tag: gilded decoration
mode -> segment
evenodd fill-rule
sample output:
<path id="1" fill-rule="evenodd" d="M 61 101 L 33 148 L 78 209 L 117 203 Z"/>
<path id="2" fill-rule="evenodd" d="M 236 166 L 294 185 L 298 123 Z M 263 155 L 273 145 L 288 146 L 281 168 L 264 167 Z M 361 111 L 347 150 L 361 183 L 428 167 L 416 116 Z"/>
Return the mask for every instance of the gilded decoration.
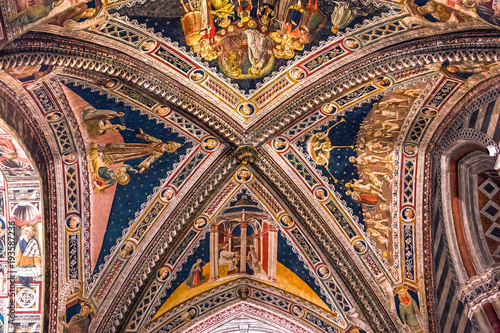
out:
<path id="1" fill-rule="evenodd" d="M 35 1 L 5 0 L 0 7 L 0 332 L 221 332 L 244 329 L 267 332 L 493 332 L 500 322 L 496 314 L 498 245 L 498 173 L 495 167 L 500 133 L 496 127 L 500 115 L 495 87 L 499 77 L 500 21 L 496 2 L 421 0 L 396 1 L 266 0 L 171 0 Z M 466 165 L 479 155 L 493 167 L 473 175 Z M 458 203 L 452 199 L 455 192 L 473 185 L 473 192 Z M 462 212 L 463 227 L 457 228 L 457 211 Z"/>

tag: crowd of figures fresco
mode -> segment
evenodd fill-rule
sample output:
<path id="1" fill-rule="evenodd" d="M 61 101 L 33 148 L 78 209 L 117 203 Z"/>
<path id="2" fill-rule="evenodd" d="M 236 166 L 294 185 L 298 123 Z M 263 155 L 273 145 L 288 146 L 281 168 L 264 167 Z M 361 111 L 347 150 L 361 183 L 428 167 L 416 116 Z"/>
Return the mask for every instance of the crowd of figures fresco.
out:
<path id="1" fill-rule="evenodd" d="M 0 56 L 0 88 L 6 87 L 24 104 L 42 134 L 52 157 L 50 193 L 41 193 L 44 176 L 26 155 L 13 137 L 22 134 L 2 123 L 0 133 L 0 332 L 41 332 L 45 315 L 49 332 L 209 332 L 246 317 L 269 331 L 363 333 L 374 331 L 438 332 L 441 327 L 432 318 L 436 302 L 433 289 L 427 285 L 434 269 L 423 246 L 425 231 L 421 183 L 429 138 L 456 102 L 477 84 L 499 74 L 498 57 L 491 49 L 466 54 L 447 50 L 380 65 L 375 60 L 343 69 L 350 61 L 407 42 L 430 30 L 451 33 L 471 25 L 488 30 L 500 25 L 497 4 L 491 2 L 420 0 L 374 2 L 313 0 L 309 1 L 194 0 L 116 1 L 7 1 L 0 6 L 0 45 L 11 42 Z M 63 46 L 37 40 L 36 32 L 14 40 L 33 27 L 64 38 L 74 38 L 60 58 L 43 58 Z M 8 58 L 19 45 L 33 52 L 33 58 Z M 55 198 L 42 209 L 43 197 Z M 48 243 L 58 254 L 48 257 Z M 494 199 L 481 197 L 485 206 Z"/>

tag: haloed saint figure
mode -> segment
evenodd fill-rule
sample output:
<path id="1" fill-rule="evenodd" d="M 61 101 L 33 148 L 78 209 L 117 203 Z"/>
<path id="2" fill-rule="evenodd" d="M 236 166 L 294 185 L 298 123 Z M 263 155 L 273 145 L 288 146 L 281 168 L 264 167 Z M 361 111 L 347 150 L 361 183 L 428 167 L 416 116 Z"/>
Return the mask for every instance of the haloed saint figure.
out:
<path id="1" fill-rule="evenodd" d="M 205 281 L 205 277 L 203 275 L 203 267 L 204 263 L 202 259 L 198 258 L 196 262 L 192 266 L 189 276 L 185 283 L 188 287 L 192 288 L 196 287 L 200 285 Z"/>
<path id="2" fill-rule="evenodd" d="M 41 256 L 39 246 L 37 241 L 34 237 L 35 233 L 33 226 L 26 225 L 21 228 L 21 235 L 15 250 L 15 257 L 16 267 L 23 268 L 27 270 L 18 270 L 19 280 L 24 286 L 29 287 L 33 280 L 33 276 L 39 275 L 39 272 L 34 273 L 29 271 L 29 269 L 34 267 L 41 270 Z"/>
<path id="3" fill-rule="evenodd" d="M 399 300 L 398 313 L 403 324 L 408 326 L 411 330 L 411 332 L 416 333 L 424 332 L 421 327 L 418 316 L 420 312 L 418 305 L 416 301 L 410 294 L 407 286 L 402 286 L 395 289 L 396 296 Z"/>
<path id="4" fill-rule="evenodd" d="M 65 333 L 87 333 L 90 323 L 90 318 L 91 310 L 90 305 L 86 304 L 82 304 L 80 311 L 80 313 L 76 314 L 70 319 L 68 323 L 65 323 L 61 318 L 60 321 L 64 328 L 63 331 Z"/>

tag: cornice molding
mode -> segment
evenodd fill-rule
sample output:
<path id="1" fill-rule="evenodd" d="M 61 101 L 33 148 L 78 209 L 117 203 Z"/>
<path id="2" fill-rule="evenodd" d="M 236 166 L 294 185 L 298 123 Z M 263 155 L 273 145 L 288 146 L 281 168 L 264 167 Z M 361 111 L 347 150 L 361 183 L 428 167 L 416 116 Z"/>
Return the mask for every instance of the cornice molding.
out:
<path id="1" fill-rule="evenodd" d="M 497 298 L 500 291 L 500 267 L 497 266 L 488 270 L 485 272 L 470 279 L 459 288 L 459 298 L 470 310 L 483 302 L 490 300 L 488 298 Z"/>

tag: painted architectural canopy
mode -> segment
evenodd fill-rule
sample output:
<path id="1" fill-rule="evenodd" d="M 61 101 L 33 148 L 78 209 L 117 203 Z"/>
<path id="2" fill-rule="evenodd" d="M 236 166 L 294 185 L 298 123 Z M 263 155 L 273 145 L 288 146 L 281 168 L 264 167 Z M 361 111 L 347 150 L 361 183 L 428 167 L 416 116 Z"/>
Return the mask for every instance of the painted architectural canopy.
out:
<path id="1" fill-rule="evenodd" d="M 500 76 L 500 10 L 496 1 L 383 0 L 154 0 L 3 0 L 0 13 L 0 332 L 139 332 L 316 332 L 335 333 L 406 332 L 500 332 L 498 292 L 500 248 L 499 114 Z"/>

